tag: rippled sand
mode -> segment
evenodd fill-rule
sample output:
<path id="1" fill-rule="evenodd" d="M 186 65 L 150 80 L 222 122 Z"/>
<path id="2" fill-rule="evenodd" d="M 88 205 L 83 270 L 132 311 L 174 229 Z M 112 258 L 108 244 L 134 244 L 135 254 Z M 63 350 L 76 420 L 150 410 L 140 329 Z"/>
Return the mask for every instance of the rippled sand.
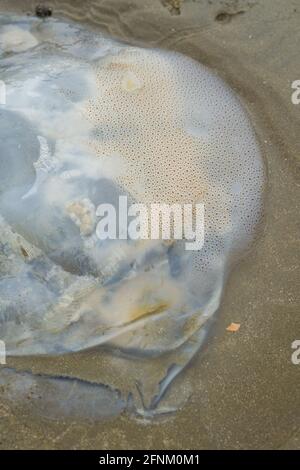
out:
<path id="1" fill-rule="evenodd" d="M 296 174 L 300 147 L 299 131 L 300 107 L 291 103 L 291 83 L 299 78 L 300 7 L 293 0 L 221 1 L 216 0 L 182 1 L 165 0 L 133 1 L 92 1 L 73 1 L 46 2 L 53 8 L 53 16 L 65 16 L 83 22 L 128 42 L 162 47 L 182 52 L 212 67 L 237 91 L 248 107 L 262 142 L 268 168 L 268 194 L 264 229 L 253 250 L 231 275 L 217 321 L 206 347 L 186 372 L 177 379 L 187 400 L 186 405 L 175 416 L 148 424 L 133 419 L 126 415 L 98 424 L 81 420 L 50 421 L 30 414 L 31 407 L 25 404 L 13 408 L 5 401 L 0 402 L 1 430 L 1 448 L 167 448 L 299 448 L 300 404 L 300 367 L 291 363 L 291 342 L 300 338 L 299 295 L 299 248 L 297 228 L 300 192 Z M 80 353 L 80 361 L 66 357 L 36 359 L 8 358 L 8 365 L 19 369 L 56 375 L 61 374 L 89 380 L 101 377 L 101 362 L 106 360 L 95 351 Z M 0 10 L 33 12 L 37 3 L 0 0 Z M 225 330 L 231 322 L 241 323 L 239 332 L 231 333 Z"/>

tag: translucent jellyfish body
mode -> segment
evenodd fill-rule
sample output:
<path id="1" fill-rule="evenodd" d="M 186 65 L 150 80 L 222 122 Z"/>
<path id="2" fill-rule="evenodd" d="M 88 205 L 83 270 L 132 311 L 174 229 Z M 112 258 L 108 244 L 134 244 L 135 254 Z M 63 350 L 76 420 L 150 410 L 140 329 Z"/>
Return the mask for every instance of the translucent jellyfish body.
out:
<path id="1" fill-rule="evenodd" d="M 0 338 L 5 342 L 7 354 L 13 356 L 70 354 L 97 346 L 105 358 L 102 384 L 111 386 L 133 400 L 134 406 L 151 414 L 174 378 L 189 362 L 202 344 L 209 321 L 219 306 L 226 276 L 232 262 L 241 255 L 252 239 L 262 211 L 264 167 L 257 139 L 244 107 L 224 82 L 204 66 L 189 58 L 174 52 L 128 46 L 70 23 L 52 19 L 48 21 L 4 15 L 0 20 L 0 57 L 1 79 L 5 83 L 6 99 L 0 108 L 0 232 Z M 200 251 L 187 251 L 183 240 L 100 240 L 96 234 L 98 205 L 103 203 L 116 205 L 123 194 L 133 203 L 205 204 L 205 244 Z M 13 377 L 10 370 L 2 380 Z"/>

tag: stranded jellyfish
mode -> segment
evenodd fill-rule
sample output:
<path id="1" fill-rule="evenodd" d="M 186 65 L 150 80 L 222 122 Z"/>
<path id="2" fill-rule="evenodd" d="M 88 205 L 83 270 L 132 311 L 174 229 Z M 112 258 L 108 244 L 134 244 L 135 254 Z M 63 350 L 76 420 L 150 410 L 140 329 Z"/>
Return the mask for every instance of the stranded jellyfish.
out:
<path id="1" fill-rule="evenodd" d="M 2 16 L 0 20 L 0 67 L 6 95 L 0 107 L 0 339 L 5 342 L 7 356 L 71 356 L 93 347 L 103 359 L 96 381 L 86 382 L 80 377 L 46 377 L 2 368 L 1 383 L 6 383 L 12 397 L 20 398 L 34 386 L 54 410 L 57 396 L 59 415 L 64 407 L 61 397 L 71 389 L 74 401 L 65 404 L 66 414 L 75 414 L 76 404 L 87 399 L 83 409 L 89 417 L 107 416 L 110 407 L 113 414 L 127 406 L 145 415 L 158 412 L 162 397 L 168 405 L 168 386 L 201 347 L 212 317 L 218 309 L 228 271 L 252 240 L 262 213 L 264 166 L 255 133 L 245 109 L 233 92 L 221 79 L 200 63 L 174 52 L 130 46 L 85 29 L 75 24 L 53 19 L 43 21 L 37 18 Z M 102 204 L 117 207 L 121 197 L 126 197 L 129 204 L 150 208 L 151 204 L 180 205 L 204 205 L 204 242 L 200 249 L 187 249 L 184 237 L 171 238 L 98 237 L 97 230 L 101 216 L 97 208 Z"/>

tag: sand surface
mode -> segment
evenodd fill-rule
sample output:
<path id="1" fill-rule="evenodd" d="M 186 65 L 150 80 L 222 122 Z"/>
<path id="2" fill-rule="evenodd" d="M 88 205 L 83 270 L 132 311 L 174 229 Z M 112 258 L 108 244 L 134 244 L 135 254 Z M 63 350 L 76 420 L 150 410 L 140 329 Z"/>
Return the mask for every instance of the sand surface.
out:
<path id="1" fill-rule="evenodd" d="M 262 144 L 268 170 L 268 191 L 263 232 L 250 255 L 241 262 L 230 277 L 216 323 L 205 348 L 185 373 L 178 378 L 191 393 L 188 403 L 171 418 L 146 423 L 132 418 L 125 414 L 103 423 L 49 420 L 30 415 L 23 406 L 12 407 L 0 399 L 0 448 L 114 449 L 179 449 L 300 448 L 300 367 L 291 363 L 291 342 L 300 338 L 299 239 L 299 209 L 300 191 L 297 173 L 300 151 L 300 107 L 291 103 L 291 83 L 300 78 L 300 2 L 296 0 L 127 0 L 59 1 L 44 2 L 53 8 L 54 17 L 64 16 L 74 19 L 126 41 L 180 51 L 210 66 L 232 86 L 245 102 L 251 114 Z M 97 373 L 98 351 L 81 354 L 81 361 L 67 358 L 21 359 L 8 358 L 8 365 L 17 368 L 68 374 L 84 378 Z M 0 0 L 0 11 L 20 11 L 32 14 L 37 2 L 27 1 Z M 232 322 L 241 323 L 239 331 L 231 334 L 225 328 Z"/>

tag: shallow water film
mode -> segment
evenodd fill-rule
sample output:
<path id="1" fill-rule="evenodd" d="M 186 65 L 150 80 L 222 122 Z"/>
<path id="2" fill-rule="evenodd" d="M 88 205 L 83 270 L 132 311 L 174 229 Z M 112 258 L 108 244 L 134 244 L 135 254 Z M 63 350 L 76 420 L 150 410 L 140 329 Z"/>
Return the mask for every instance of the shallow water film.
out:
<path id="1" fill-rule="evenodd" d="M 227 446 L 234 446 L 234 430 L 218 438 L 231 419 L 211 414 L 214 407 L 210 386 L 235 387 L 230 367 L 240 390 L 244 371 L 239 368 L 241 344 L 255 344 L 262 300 L 255 301 L 260 268 L 272 259 L 272 243 L 260 259 L 257 253 L 270 231 L 270 219 L 278 217 L 270 206 L 276 162 L 280 162 L 280 146 L 272 137 L 272 128 L 255 104 L 253 86 L 240 66 L 240 84 L 234 80 L 229 65 L 223 65 L 219 50 L 207 39 L 207 52 L 197 53 L 196 29 L 182 29 L 177 42 L 174 31 L 161 40 L 141 36 L 137 27 L 135 35 L 114 30 L 116 15 L 109 28 L 99 26 L 94 1 L 84 20 L 74 5 L 74 16 L 61 1 L 62 13 L 54 3 L 52 16 L 24 11 L 0 13 L 0 142 L 0 337 L 5 356 L 0 372 L 4 416 L 10 418 L 11 409 L 16 409 L 16 418 L 29 416 L 36 427 L 50 421 L 72 440 L 73 428 L 79 427 L 84 432 L 105 423 L 108 448 L 120 446 L 120 437 L 111 445 L 114 429 L 138 431 L 139 426 L 156 426 L 157 421 L 168 430 L 199 412 L 203 429 L 198 438 L 194 418 L 190 419 L 196 446 Z M 160 3 L 167 21 L 189 23 L 189 1 L 184 11 L 167 2 Z M 215 29 L 230 27 L 232 19 L 238 22 L 239 11 L 215 12 Z M 276 302 L 260 280 L 261 294 L 269 306 Z M 211 340 L 221 330 L 225 343 Z M 164 447 L 185 446 L 171 439 Z M 215 363 L 209 359 L 210 352 L 217 354 Z M 108 11 L 118 11 L 118 1 Z M 223 409 L 224 396 L 216 409 Z M 153 11 L 147 11 L 150 26 Z M 239 402 L 243 393 L 233 394 Z M 287 345 L 288 354 L 295 336 Z M 55 448 L 60 442 L 60 438 L 52 442 Z M 252 328 L 246 338 L 247 324 Z M 228 357 L 226 347 L 233 348 Z"/>

